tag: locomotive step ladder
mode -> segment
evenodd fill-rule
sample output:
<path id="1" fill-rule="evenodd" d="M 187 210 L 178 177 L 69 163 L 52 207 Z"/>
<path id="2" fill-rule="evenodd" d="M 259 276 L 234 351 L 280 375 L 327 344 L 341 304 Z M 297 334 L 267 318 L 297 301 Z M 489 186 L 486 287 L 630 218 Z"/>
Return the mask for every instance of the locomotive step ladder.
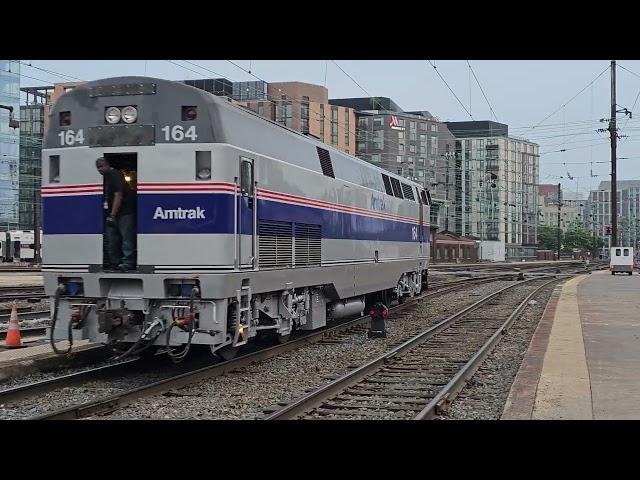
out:
<path id="1" fill-rule="evenodd" d="M 251 298 L 252 300 L 251 288 L 249 284 L 249 280 L 243 280 L 241 288 L 236 291 L 237 309 L 236 307 L 235 323 L 234 336 L 232 345 L 233 347 L 245 345 L 248 341 L 249 337 L 249 329 L 251 322 Z"/>

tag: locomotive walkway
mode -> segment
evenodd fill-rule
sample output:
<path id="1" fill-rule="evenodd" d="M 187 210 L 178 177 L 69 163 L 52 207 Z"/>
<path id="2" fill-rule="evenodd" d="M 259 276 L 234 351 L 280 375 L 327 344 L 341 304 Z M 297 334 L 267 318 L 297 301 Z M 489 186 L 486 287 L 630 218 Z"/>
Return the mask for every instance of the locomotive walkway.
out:
<path id="1" fill-rule="evenodd" d="M 501 419 L 640 419 L 640 308 L 640 275 L 612 275 L 606 270 L 572 279 L 554 291 L 512 387 Z"/>

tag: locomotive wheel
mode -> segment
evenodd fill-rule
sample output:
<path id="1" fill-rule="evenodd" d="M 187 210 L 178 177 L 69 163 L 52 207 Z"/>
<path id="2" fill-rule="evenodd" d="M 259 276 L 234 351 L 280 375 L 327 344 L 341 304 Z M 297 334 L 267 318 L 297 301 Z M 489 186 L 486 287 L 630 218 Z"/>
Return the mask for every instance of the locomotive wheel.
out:
<path id="1" fill-rule="evenodd" d="M 223 347 L 215 352 L 218 356 L 219 356 L 225 361 L 232 360 L 237 354 L 240 348 L 241 347 L 233 347 L 232 345 L 228 345 L 224 347 Z"/>

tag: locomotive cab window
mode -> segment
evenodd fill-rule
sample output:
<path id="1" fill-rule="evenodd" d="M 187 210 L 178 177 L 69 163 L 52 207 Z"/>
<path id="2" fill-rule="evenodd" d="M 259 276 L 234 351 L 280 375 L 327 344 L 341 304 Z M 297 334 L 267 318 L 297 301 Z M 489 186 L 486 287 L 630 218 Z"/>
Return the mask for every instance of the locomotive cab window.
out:
<path id="1" fill-rule="evenodd" d="M 60 155 L 49 155 L 49 183 L 60 183 Z"/>
<path id="2" fill-rule="evenodd" d="M 241 160 L 240 183 L 240 188 L 243 195 L 249 196 L 253 196 L 253 165 L 252 160 L 242 157 Z"/>

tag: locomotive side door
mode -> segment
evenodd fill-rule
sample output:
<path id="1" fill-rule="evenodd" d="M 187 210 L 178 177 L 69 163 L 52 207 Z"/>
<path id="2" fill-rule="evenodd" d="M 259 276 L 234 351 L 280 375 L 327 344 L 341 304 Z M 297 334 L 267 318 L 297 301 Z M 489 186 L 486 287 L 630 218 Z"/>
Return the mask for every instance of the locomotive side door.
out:
<path id="1" fill-rule="evenodd" d="M 236 182 L 238 187 L 238 193 L 236 197 L 236 249 L 237 253 L 236 257 L 237 265 L 240 269 L 251 269 L 255 268 L 256 262 L 256 236 L 257 206 L 254 169 L 254 160 L 250 158 L 241 156 L 239 162 L 239 181 Z"/>

